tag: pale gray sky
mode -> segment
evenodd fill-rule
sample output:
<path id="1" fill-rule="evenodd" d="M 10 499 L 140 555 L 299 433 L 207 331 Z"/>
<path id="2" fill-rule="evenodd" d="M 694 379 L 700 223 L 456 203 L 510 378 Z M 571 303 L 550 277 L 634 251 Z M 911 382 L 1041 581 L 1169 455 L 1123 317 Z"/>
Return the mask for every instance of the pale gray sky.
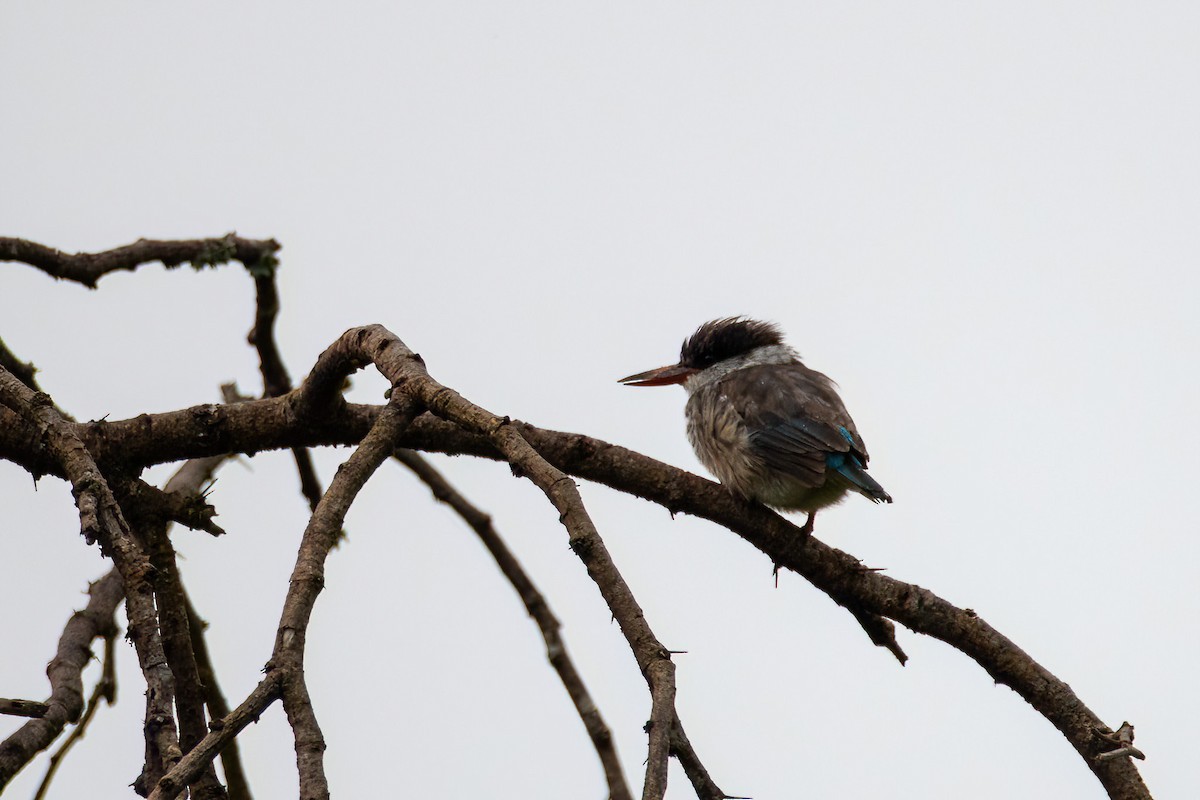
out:
<path id="1" fill-rule="evenodd" d="M 1190 3 L 407 3 L 7 4 L 0 14 L 0 231 L 70 250 L 101 250 L 143 237 L 272 236 L 282 241 L 280 344 L 296 378 L 348 326 L 382 322 L 423 354 L 435 376 L 496 413 L 601 437 L 700 472 L 683 434 L 681 390 L 627 390 L 615 378 L 675 360 L 681 339 L 705 319 L 740 313 L 779 321 L 808 363 L 837 379 L 895 505 L 878 508 L 856 498 L 817 517 L 817 537 L 979 613 L 1065 681 L 1109 724 L 1135 723 L 1149 789 L 1161 798 L 1196 795 L 1197 637 L 1195 478 L 1200 219 L 1200 7 Z M 901 631 L 908 667 L 871 645 L 850 616 L 793 575 L 773 589 L 768 560 L 724 530 L 585 483 L 584 499 L 661 640 L 679 651 L 679 710 L 697 750 L 726 792 L 756 797 L 1101 798 L 1103 791 L 1063 738 L 1010 691 L 950 647 Z M 333 554 L 310 634 L 309 674 L 334 796 L 603 797 L 596 758 L 521 606 L 469 533 L 399 468 L 383 469 L 349 517 L 350 542 Z M 213 402 L 222 380 L 258 389 L 255 354 L 243 343 L 253 309 L 252 285 L 241 269 L 113 274 L 93 293 L 18 266 L 0 266 L 0 333 L 62 405 L 84 420 Z M 186 579 L 206 617 L 225 691 L 236 702 L 252 688 L 268 655 L 305 513 L 287 454 L 264 454 L 225 469 L 213 495 L 228 537 L 178 532 Z M 564 635 L 616 738 L 633 783 L 640 785 L 648 701 L 634 662 L 543 498 L 499 464 L 440 459 L 449 477 L 494 518 L 565 622 Z M 39 698 L 61 626 L 106 564 L 82 542 L 66 485 L 0 464 L 0 563 L 30 565 L 0 584 L 0 695 Z M 121 645 L 121 703 L 100 716 L 57 780 L 57 797 L 120 796 L 140 767 L 141 682 L 132 648 Z M 273 708 L 242 740 L 257 797 L 295 795 L 294 755 L 281 711 Z M 12 783 L 10 796 L 30 797 L 45 767 L 38 761 Z M 359 376 L 354 397 L 379 400 L 382 380 Z M 318 457 L 326 480 L 348 450 Z M 693 796 L 677 769 L 669 797 Z"/>

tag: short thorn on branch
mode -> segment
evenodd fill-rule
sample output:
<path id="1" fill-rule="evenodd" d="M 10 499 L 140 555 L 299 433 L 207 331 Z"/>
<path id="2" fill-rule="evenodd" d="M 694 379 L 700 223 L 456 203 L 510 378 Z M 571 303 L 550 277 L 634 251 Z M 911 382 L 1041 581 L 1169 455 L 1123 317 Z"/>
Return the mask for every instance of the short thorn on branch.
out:
<path id="1" fill-rule="evenodd" d="M 1096 737 L 1109 744 L 1113 745 L 1115 749 L 1101 753 L 1095 757 L 1096 762 L 1101 762 L 1123 757 L 1132 757 L 1145 761 L 1146 755 L 1133 745 L 1134 735 L 1134 726 L 1127 721 L 1123 721 L 1122 725 L 1114 732 L 1108 731 L 1098 727 L 1093 727 L 1093 732 Z"/>

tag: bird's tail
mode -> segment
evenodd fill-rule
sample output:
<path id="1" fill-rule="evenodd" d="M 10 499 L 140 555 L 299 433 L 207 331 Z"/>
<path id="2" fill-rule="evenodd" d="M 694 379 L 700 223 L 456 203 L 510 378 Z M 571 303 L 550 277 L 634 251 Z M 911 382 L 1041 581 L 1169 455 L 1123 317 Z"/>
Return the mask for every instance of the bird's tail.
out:
<path id="1" fill-rule="evenodd" d="M 827 459 L 827 465 L 836 471 L 851 484 L 851 487 L 874 502 L 878 503 L 883 502 L 892 503 L 894 498 L 874 479 L 870 476 L 854 457 L 839 453 L 830 455 Z"/>

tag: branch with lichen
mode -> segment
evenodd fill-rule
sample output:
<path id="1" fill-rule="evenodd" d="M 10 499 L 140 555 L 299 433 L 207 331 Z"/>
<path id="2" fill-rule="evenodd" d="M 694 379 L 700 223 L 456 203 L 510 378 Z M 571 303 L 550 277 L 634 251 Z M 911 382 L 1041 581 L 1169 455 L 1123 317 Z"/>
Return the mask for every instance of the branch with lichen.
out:
<path id="1" fill-rule="evenodd" d="M 279 264 L 276 255 L 281 246 L 273 240 L 256 240 L 243 238 L 231 233 L 223 237 L 191 240 L 162 240 L 140 239 L 134 243 L 102 252 L 70 254 L 29 240 L 0 236 L 0 261 L 20 262 L 36 268 L 55 278 L 79 283 L 93 289 L 102 277 L 114 271 L 132 271 L 145 264 L 159 262 L 169 269 L 188 263 L 195 269 L 217 266 L 235 260 L 245 265 L 253 274 L 271 272 Z"/>

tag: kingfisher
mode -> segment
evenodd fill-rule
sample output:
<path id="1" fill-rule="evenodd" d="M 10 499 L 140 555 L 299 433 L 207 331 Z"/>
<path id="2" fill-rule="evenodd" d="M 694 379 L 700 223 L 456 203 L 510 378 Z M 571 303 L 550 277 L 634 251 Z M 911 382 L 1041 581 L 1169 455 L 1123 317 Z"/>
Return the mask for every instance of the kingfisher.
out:
<path id="1" fill-rule="evenodd" d="M 809 515 L 801 533 L 811 534 L 816 511 L 841 501 L 851 490 L 877 503 L 894 501 L 890 494 L 866 471 L 869 456 L 864 442 L 829 377 L 804 365 L 796 351 L 785 343 L 778 325 L 737 316 L 704 322 L 682 345 L 678 363 L 632 375 L 618 381 L 629 386 L 683 385 L 689 396 L 686 407 L 687 436 L 700 462 L 736 496 L 786 511 L 804 511 Z"/>

